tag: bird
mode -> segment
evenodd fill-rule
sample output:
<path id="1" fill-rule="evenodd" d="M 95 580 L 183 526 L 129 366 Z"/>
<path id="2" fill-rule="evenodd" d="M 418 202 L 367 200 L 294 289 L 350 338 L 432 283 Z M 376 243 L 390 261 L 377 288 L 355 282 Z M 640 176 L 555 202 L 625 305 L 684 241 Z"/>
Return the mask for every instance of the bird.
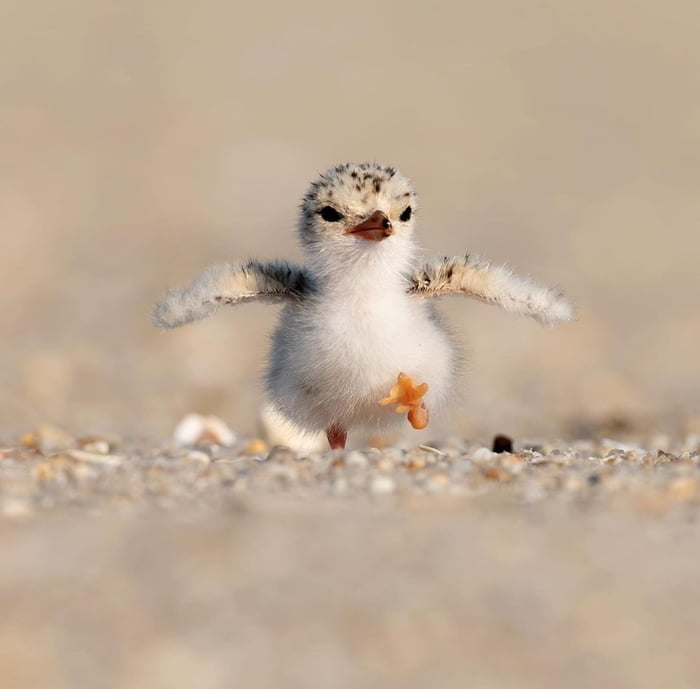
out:
<path id="1" fill-rule="evenodd" d="M 271 340 L 264 381 L 268 412 L 303 435 L 325 433 L 330 449 L 345 449 L 349 430 L 382 431 L 405 419 L 414 429 L 426 428 L 432 414 L 443 410 L 458 390 L 462 359 L 459 345 L 436 308 L 438 297 L 462 294 L 532 318 L 547 326 L 573 319 L 574 305 L 559 289 L 545 287 L 470 253 L 451 257 L 424 257 L 414 238 L 419 201 L 411 181 L 395 167 L 374 162 L 343 163 L 328 169 L 312 182 L 300 204 L 298 235 L 305 259 L 302 266 L 282 260 L 229 262 L 209 268 L 187 286 L 169 290 L 153 309 L 151 322 L 160 329 L 172 329 L 213 315 L 221 306 L 253 302 L 284 304 Z"/>

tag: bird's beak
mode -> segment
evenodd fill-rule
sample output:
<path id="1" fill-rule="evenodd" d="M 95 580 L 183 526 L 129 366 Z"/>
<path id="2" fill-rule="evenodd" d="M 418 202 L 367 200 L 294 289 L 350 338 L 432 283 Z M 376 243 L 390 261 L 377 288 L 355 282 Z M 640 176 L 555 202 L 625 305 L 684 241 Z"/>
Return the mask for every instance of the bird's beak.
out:
<path id="1" fill-rule="evenodd" d="M 380 241 L 393 234 L 393 229 L 391 221 L 383 211 L 375 210 L 368 218 L 361 223 L 349 229 L 345 234 L 352 235 L 357 235 L 367 240 Z"/>

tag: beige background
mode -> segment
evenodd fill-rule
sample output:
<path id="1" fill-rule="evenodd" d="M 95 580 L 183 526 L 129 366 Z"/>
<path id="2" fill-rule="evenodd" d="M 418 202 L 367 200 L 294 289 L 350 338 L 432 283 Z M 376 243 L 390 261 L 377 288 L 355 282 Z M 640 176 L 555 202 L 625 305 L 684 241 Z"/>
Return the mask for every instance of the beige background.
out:
<path id="1" fill-rule="evenodd" d="M 299 258 L 293 233 L 296 203 L 316 173 L 344 159 L 377 159 L 398 165 L 415 183 L 421 195 L 420 238 L 427 250 L 445 254 L 470 250 L 567 289 L 581 307 L 577 324 L 549 331 L 465 299 L 447 304 L 448 317 L 467 343 L 471 370 L 465 382 L 464 402 L 446 428 L 486 438 L 492 432 L 581 434 L 613 418 L 667 427 L 692 418 L 698 408 L 698 284 L 700 148 L 700 47 L 696 3 L 583 2 L 349 3 L 339 8 L 327 3 L 122 2 L 5 2 L 0 6 L 0 311 L 4 319 L 0 350 L 0 434 L 49 420 L 75 429 L 140 434 L 164 434 L 184 411 L 216 412 L 244 433 L 256 430 L 257 380 L 275 309 L 248 305 L 184 330 L 160 335 L 148 323 L 150 305 L 168 285 L 188 280 L 209 262 L 248 256 Z"/>

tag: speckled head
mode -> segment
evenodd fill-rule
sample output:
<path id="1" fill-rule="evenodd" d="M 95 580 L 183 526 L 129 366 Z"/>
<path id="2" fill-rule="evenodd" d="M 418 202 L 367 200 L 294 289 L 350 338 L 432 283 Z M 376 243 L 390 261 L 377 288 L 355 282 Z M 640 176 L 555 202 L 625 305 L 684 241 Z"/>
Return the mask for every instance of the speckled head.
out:
<path id="1" fill-rule="evenodd" d="M 394 167 L 373 163 L 343 163 L 328 170 L 312 183 L 301 204 L 300 233 L 302 245 L 308 248 L 330 241 L 350 247 L 372 250 L 374 246 L 399 242 L 412 237 L 417 198 L 411 182 Z"/>

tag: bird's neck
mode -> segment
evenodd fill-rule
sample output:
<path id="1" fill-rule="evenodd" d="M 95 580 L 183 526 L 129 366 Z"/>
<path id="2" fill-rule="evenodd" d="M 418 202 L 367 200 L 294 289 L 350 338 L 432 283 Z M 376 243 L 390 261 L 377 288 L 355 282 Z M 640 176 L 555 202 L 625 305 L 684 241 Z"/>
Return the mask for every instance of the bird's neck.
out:
<path id="1" fill-rule="evenodd" d="M 407 277 L 415 262 L 415 251 L 412 245 L 405 243 L 394 247 L 386 246 L 369 247 L 380 251 L 355 252 L 323 251 L 307 254 L 307 265 L 313 273 L 320 293 L 325 298 L 340 299 L 388 296 L 406 293 Z"/>

